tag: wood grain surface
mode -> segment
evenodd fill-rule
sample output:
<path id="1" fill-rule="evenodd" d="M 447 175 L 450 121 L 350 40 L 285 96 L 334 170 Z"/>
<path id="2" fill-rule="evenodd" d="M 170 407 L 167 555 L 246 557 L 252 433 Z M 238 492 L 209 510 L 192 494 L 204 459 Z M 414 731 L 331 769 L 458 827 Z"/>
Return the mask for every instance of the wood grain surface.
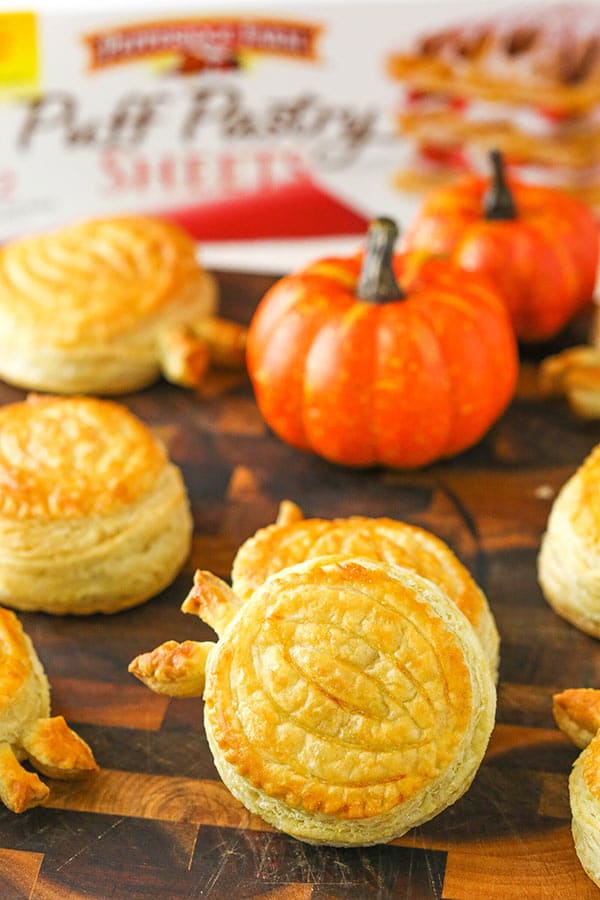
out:
<path id="1" fill-rule="evenodd" d="M 422 898 L 505 900 L 516 898 L 593 898 L 599 894 L 576 860 L 571 838 L 567 778 L 577 752 L 555 728 L 551 713 L 551 694 L 565 687 L 600 685 L 600 644 L 558 618 L 544 602 L 536 578 L 536 555 L 555 493 L 600 438 L 600 424 L 578 422 L 561 401 L 542 400 L 535 389 L 535 359 L 552 347 L 524 355 L 519 393 L 510 408 L 479 446 L 454 459 L 417 472 L 351 471 L 289 448 L 272 435 L 261 420 L 246 377 L 213 375 L 199 396 L 163 383 L 122 400 L 161 435 L 186 478 L 195 522 L 193 553 L 181 575 L 167 591 L 141 607 L 111 616 L 80 619 L 31 614 L 21 616 L 51 679 L 54 712 L 64 714 L 93 747 L 102 770 L 93 781 L 69 784 L 54 782 L 46 805 L 18 816 L 0 808 L 0 900 L 189 900 L 193 898 L 295 900 Z M 259 527 L 273 520 L 281 498 L 293 498 L 310 516 L 381 515 L 403 519 L 432 530 L 451 545 L 486 592 L 502 638 L 498 720 L 486 758 L 468 794 L 434 820 L 389 845 L 363 849 L 312 848 L 273 830 L 234 801 L 217 776 L 204 737 L 201 700 L 171 700 L 151 694 L 126 672 L 132 657 L 167 639 L 212 639 L 210 628 L 178 611 L 196 567 L 208 568 L 227 578 L 236 547 Z M 223 296 L 223 313 L 246 323 L 270 279 L 217 273 Z M 563 344 L 579 340 L 589 323 L 581 319 L 563 339 Z M 0 384 L 0 404 L 22 398 L 23 392 Z"/>

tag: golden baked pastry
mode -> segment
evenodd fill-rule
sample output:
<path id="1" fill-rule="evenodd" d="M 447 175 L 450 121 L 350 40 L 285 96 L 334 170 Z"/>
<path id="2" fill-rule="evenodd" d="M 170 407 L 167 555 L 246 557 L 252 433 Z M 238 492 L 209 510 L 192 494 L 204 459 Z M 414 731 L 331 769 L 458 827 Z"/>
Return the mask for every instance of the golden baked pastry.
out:
<path id="1" fill-rule="evenodd" d="M 586 689 L 572 689 L 553 696 L 553 711 L 558 725 L 577 746 L 585 748 L 576 761 L 569 780 L 569 792 L 572 815 L 572 830 L 576 852 L 585 871 L 595 884 L 600 886 L 600 690 Z"/>
<path id="2" fill-rule="evenodd" d="M 112 612 L 141 603 L 172 582 L 189 552 L 192 524 L 183 478 L 147 427 L 123 406 L 104 399 L 31 396 L 26 401 L 0 407 L 0 602 L 13 608 L 58 613 Z"/>
<path id="3" fill-rule="evenodd" d="M 272 575 L 243 603 L 218 579 L 196 572 L 195 584 L 183 607 L 219 629 L 220 639 L 207 654 L 205 694 L 205 731 L 217 768 L 226 786 L 248 809 L 281 830 L 308 842 L 347 846 L 383 843 L 438 814 L 466 792 L 481 762 L 494 724 L 495 689 L 487 660 L 471 626 L 440 588 L 408 569 L 363 558 L 336 555 L 312 559 Z M 129 669 L 151 685 L 150 653 L 133 661 Z"/>
<path id="4" fill-rule="evenodd" d="M 557 613 L 585 632 L 595 637 L 600 637 L 600 445 L 598 445 L 561 489 L 552 506 L 538 559 L 538 578 L 545 598 Z"/>
<path id="5" fill-rule="evenodd" d="M 301 509 L 285 500 L 276 523 L 261 529 L 241 546 L 234 560 L 232 570 L 232 588 L 239 597 L 248 598 L 272 573 L 310 558 L 330 554 L 361 556 L 408 567 L 437 584 L 456 604 L 473 626 L 488 658 L 493 674 L 497 675 L 499 655 L 499 638 L 494 619 L 484 595 L 467 570 L 444 542 L 424 529 L 388 518 L 371 518 L 360 516 L 330 520 L 320 519 L 303 519 Z"/>
<path id="6" fill-rule="evenodd" d="M 157 379 L 163 367 L 177 379 L 182 364 L 175 365 L 168 337 L 171 330 L 188 326 L 212 313 L 216 305 L 215 281 L 198 264 L 194 243 L 182 230 L 165 222 L 141 216 L 89 220 L 50 232 L 16 240 L 0 248 L 0 377 L 17 386 L 56 393 L 117 394 L 137 389 Z M 186 346 L 184 358 L 190 360 L 179 377 L 188 385 L 197 377 L 197 359 Z"/>
<path id="7" fill-rule="evenodd" d="M 97 771 L 98 767 L 89 746 L 69 728 L 62 716 L 50 718 L 50 701 L 48 681 L 32 643 L 13 612 L 0 608 L 0 800 L 11 810 L 18 813 L 42 803 L 49 794 L 49 789 L 36 774 L 23 768 L 19 760 L 28 759 L 37 770 L 50 777 L 66 780 L 83 778 Z"/>

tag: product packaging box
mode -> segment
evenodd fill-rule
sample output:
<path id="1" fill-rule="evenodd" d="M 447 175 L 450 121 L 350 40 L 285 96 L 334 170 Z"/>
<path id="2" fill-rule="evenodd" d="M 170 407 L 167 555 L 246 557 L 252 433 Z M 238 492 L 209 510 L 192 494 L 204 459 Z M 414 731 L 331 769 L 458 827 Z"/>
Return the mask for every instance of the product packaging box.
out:
<path id="1" fill-rule="evenodd" d="M 0 10 L 0 240 L 89 216 L 137 211 L 165 215 L 186 226 L 202 245 L 204 262 L 212 266 L 279 272 L 323 252 L 338 252 L 357 245 L 370 217 L 383 214 L 408 222 L 426 188 L 473 170 L 485 171 L 491 146 L 501 149 L 511 170 L 529 180 L 560 185 L 600 204 L 600 5 L 595 3 L 503 2 L 420 0 L 401 2 L 239 3 L 93 2 L 61 7 L 48 0 L 36 8 Z"/>

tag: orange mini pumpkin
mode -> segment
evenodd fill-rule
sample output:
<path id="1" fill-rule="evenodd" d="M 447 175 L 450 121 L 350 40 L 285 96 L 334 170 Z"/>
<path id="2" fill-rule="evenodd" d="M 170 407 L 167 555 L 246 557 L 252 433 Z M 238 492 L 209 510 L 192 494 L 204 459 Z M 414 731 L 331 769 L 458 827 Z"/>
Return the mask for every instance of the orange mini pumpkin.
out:
<path id="1" fill-rule="evenodd" d="M 492 150 L 493 176 L 491 180 L 471 177 L 433 191 L 427 196 L 417 217 L 405 236 L 404 248 L 452 257 L 459 266 L 468 270 L 488 274 L 502 294 L 518 337 L 524 341 L 538 341 L 552 337 L 581 309 L 592 301 L 598 258 L 598 226 L 592 210 L 581 201 L 560 190 L 505 180 L 501 154 Z"/>
<path id="2" fill-rule="evenodd" d="M 424 258 L 422 254 L 391 255 L 397 229 L 389 220 L 381 219 L 371 225 L 366 253 L 355 257 L 324 259 L 276 282 L 261 301 L 248 330 L 247 364 L 259 407 L 268 424 L 281 438 L 301 449 L 313 451 L 333 462 L 355 466 L 381 464 L 396 467 L 416 467 L 457 453 L 478 441 L 502 412 L 514 392 L 518 365 L 516 343 L 507 314 L 493 286 L 484 277 L 463 272 L 447 261 Z"/>

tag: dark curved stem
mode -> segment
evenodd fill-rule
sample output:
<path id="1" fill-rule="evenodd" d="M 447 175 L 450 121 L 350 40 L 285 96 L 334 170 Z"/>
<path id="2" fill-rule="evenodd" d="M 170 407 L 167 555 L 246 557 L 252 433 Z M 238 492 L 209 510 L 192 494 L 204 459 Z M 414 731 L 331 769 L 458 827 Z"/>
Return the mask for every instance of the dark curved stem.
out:
<path id="1" fill-rule="evenodd" d="M 398 229 L 394 221 L 388 218 L 382 217 L 371 222 L 368 231 L 366 248 L 357 288 L 357 295 L 360 299 L 374 303 L 381 303 L 403 299 L 404 295 L 396 280 L 393 270 L 393 250 L 398 234 Z"/>
<path id="2" fill-rule="evenodd" d="M 483 202 L 484 216 L 486 220 L 511 220 L 517 218 L 517 211 L 512 194 L 505 180 L 504 163 L 502 155 L 499 150 L 495 149 L 490 152 L 490 158 L 492 166 L 492 175 L 490 187 L 484 196 Z"/>

